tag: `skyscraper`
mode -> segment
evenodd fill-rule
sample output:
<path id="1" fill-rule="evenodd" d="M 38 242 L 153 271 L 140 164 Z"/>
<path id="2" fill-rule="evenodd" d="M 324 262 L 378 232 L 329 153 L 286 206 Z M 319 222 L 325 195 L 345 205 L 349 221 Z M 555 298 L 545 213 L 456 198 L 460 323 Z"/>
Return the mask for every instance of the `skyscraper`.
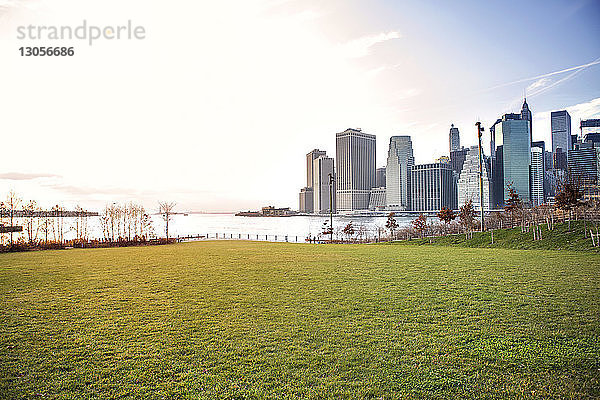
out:
<path id="1" fill-rule="evenodd" d="M 532 114 L 531 110 L 530 110 L 525 97 L 521 112 L 521 118 L 519 119 L 523 120 L 528 121 L 530 139 L 532 136 Z"/>
<path id="2" fill-rule="evenodd" d="M 449 152 L 451 153 L 454 151 L 460 150 L 460 142 L 459 129 L 455 127 L 452 123 L 451 126 L 449 134 Z"/>
<path id="3" fill-rule="evenodd" d="M 336 202 L 338 212 L 350 212 L 356 210 L 366 210 L 369 206 L 370 191 L 375 185 L 376 141 L 375 135 L 371 135 L 363 132 L 359 129 L 348 129 L 343 132 L 336 134 L 336 169 L 337 173 L 336 182 Z"/>
<path id="4" fill-rule="evenodd" d="M 299 196 L 299 212 L 304 213 L 312 213 L 314 210 L 314 193 L 312 187 L 305 187 L 300 190 Z"/>
<path id="5" fill-rule="evenodd" d="M 544 155 L 542 147 L 531 147 L 531 167 L 530 180 L 531 202 L 532 206 L 538 206 L 544 203 L 544 174 L 545 176 L 544 167 Z"/>
<path id="6" fill-rule="evenodd" d="M 306 155 L 307 173 L 307 187 L 312 187 L 313 185 L 314 180 L 313 171 L 313 161 L 319 157 L 322 156 L 326 156 L 326 151 L 322 151 L 318 149 L 314 149 Z"/>
<path id="7" fill-rule="evenodd" d="M 411 200 L 412 210 L 417 211 L 438 211 L 445 206 L 451 209 L 457 209 L 457 196 L 455 176 L 450 164 L 444 162 L 438 163 L 415 165 L 411 168 L 411 177 L 410 181 L 411 191 Z"/>
<path id="8" fill-rule="evenodd" d="M 392 136 L 390 139 L 386 170 L 386 201 L 388 209 L 406 210 L 410 210 L 410 169 L 414 164 L 414 160 L 411 137 L 409 136 Z"/>
<path id="9" fill-rule="evenodd" d="M 307 172 L 306 187 L 302 188 L 299 194 L 299 211 L 303 213 L 313 213 L 315 209 L 314 208 L 314 193 L 313 186 L 314 182 L 313 165 L 313 161 L 317 158 L 321 156 L 325 156 L 327 152 L 316 149 L 314 149 L 306 155 L 306 170 Z"/>
<path id="10" fill-rule="evenodd" d="M 472 146 L 467 154 L 464 164 L 457 183 L 458 195 L 458 207 L 462 207 L 468 200 L 472 200 L 473 206 L 476 210 L 481 210 L 480 192 L 479 185 L 479 159 L 478 146 Z M 483 205 L 485 211 L 491 209 L 491 181 L 487 163 L 483 162 Z"/>
<path id="11" fill-rule="evenodd" d="M 552 152 L 554 155 L 554 160 L 559 165 L 553 164 L 555 169 L 566 169 L 566 159 L 572 147 L 571 128 L 571 118 L 569 114 L 565 109 L 561 111 L 555 111 L 551 112 L 551 128 Z M 560 148 L 562 153 L 564 153 L 565 160 L 556 160 L 557 148 Z"/>
<path id="12" fill-rule="evenodd" d="M 313 160 L 313 195 L 314 213 L 328 213 L 331 211 L 335 212 L 335 191 L 330 181 L 330 175 L 334 178 L 334 159 L 326 156 L 327 155 L 322 155 Z M 332 198 L 332 203 L 330 206 L 330 195 Z"/>
<path id="13" fill-rule="evenodd" d="M 502 136 L 503 146 L 503 173 L 504 199 L 508 199 L 508 190 L 507 185 L 511 183 L 523 202 L 529 203 L 530 199 L 530 178 L 531 156 L 531 142 L 530 121 L 521 119 L 521 114 L 505 114 L 499 122 L 495 124 L 495 134 Z"/>
<path id="14" fill-rule="evenodd" d="M 386 185 L 386 167 L 376 168 L 376 174 L 375 187 L 385 187 Z"/>

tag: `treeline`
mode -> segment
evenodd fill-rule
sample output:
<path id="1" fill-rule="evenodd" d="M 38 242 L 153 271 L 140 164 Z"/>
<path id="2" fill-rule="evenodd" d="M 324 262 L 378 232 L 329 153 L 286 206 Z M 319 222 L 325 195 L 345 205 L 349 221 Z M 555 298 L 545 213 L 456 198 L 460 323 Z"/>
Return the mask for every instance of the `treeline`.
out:
<path id="1" fill-rule="evenodd" d="M 79 206 L 72 210 L 67 210 L 64 206 L 56 205 L 47 210 L 43 210 L 35 200 L 25 201 L 14 192 L 10 190 L 5 201 L 0 202 L 0 226 L 5 228 L 12 227 L 11 232 L 0 233 L 0 251 L 16 251 L 40 249 L 57 249 L 71 247 L 103 247 L 126 246 L 140 244 L 162 244 L 170 240 L 157 239 L 152 224 L 151 217 L 142 205 L 132 202 L 125 204 L 113 203 L 105 207 L 101 214 L 88 211 Z M 92 221 L 90 217 L 98 217 Z M 98 237 L 100 231 L 102 236 Z"/>

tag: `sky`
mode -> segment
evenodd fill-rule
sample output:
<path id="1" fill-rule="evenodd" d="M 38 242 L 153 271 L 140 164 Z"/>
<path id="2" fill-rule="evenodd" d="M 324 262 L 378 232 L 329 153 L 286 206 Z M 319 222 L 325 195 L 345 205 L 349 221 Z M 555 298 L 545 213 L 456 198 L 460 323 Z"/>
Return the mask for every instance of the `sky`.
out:
<path id="1" fill-rule="evenodd" d="M 55 204 L 98 210 L 113 202 L 137 201 L 153 211 L 160 201 L 175 201 L 180 211 L 231 211 L 255 209 L 265 205 L 298 208 L 298 192 L 305 184 L 305 154 L 316 147 L 335 156 L 335 133 L 354 127 L 377 136 L 377 165 L 384 167 L 390 135 L 411 135 L 417 164 L 429 162 L 448 153 L 448 133 L 451 123 L 459 127 L 463 146 L 476 144 L 475 122 L 479 120 L 487 128 L 505 112 L 519 112 L 524 94 L 534 115 L 533 138 L 550 143 L 550 111 L 568 109 L 576 133 L 580 119 L 600 117 L 600 0 L 480 1 L 224 0 L 220 1 L 86 0 L 0 0 L 0 199 L 10 190 L 47 208 Z M 88 26 L 110 27 L 131 24 L 144 28 L 144 39 L 97 40 L 17 38 L 19 26 L 81 26 L 84 20 Z M 73 46 L 74 57 L 21 57 L 21 46 Z M 488 131 L 483 144 L 488 153 Z"/>

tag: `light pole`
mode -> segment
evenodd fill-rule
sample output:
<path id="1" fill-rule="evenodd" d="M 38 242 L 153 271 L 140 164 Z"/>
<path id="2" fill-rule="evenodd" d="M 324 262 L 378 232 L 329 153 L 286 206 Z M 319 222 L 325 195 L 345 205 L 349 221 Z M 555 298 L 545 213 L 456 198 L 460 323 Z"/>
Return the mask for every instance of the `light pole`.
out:
<path id="1" fill-rule="evenodd" d="M 333 242 L 333 185 L 335 181 L 335 180 L 332 174 L 330 174 L 332 173 L 328 174 L 329 178 L 329 199 L 330 221 L 330 241 Z"/>
<path id="2" fill-rule="evenodd" d="M 479 186 L 480 198 L 481 220 L 481 229 L 482 233 L 485 229 L 484 218 L 484 209 L 483 186 L 483 162 L 482 145 L 481 140 L 484 129 L 481 125 L 481 122 L 476 122 L 478 138 L 479 163 Z"/>

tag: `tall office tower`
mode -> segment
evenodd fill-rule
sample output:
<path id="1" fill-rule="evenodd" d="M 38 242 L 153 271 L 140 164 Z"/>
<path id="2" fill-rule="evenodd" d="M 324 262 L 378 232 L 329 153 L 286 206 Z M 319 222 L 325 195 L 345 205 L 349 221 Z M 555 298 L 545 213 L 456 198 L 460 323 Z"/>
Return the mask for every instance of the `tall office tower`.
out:
<path id="1" fill-rule="evenodd" d="M 324 155 L 322 155 L 313 160 L 313 196 L 314 213 L 328 213 L 331 211 L 335 212 L 335 189 L 331 183 L 330 176 L 334 177 L 334 160 Z M 332 200 L 330 205 L 330 196 Z"/>
<path id="2" fill-rule="evenodd" d="M 503 145 L 499 145 L 495 150 L 495 157 L 491 159 L 492 172 L 491 176 L 492 182 L 492 209 L 501 209 L 504 205 L 504 172 Z"/>
<path id="3" fill-rule="evenodd" d="M 577 148 L 569 152 L 568 159 L 568 170 L 571 176 L 579 181 L 583 184 L 597 184 L 600 177 L 600 147 L 595 147 L 593 142 L 586 142 L 577 146 Z"/>
<path id="4" fill-rule="evenodd" d="M 414 164 L 414 160 L 411 136 L 392 136 L 390 139 L 386 170 L 386 199 L 387 207 L 392 210 L 410 210 L 410 170 Z"/>
<path id="5" fill-rule="evenodd" d="M 300 190 L 299 196 L 299 212 L 304 213 L 312 213 L 314 210 L 314 203 L 313 205 L 314 198 L 313 187 L 305 187 Z"/>
<path id="6" fill-rule="evenodd" d="M 382 168 L 377 168 L 376 171 L 375 187 L 385 187 L 386 185 L 386 167 L 380 167 Z"/>
<path id="7" fill-rule="evenodd" d="M 523 120 L 528 121 L 529 129 L 530 140 L 531 140 L 532 134 L 532 113 L 530 110 L 525 97 L 521 112 L 521 118 L 519 119 Z"/>
<path id="8" fill-rule="evenodd" d="M 541 149 L 542 165 L 544 171 L 548 170 L 547 162 L 548 156 L 547 158 L 547 153 L 544 141 L 533 141 L 531 145 L 532 148 L 536 147 Z M 549 183 L 546 178 L 546 174 L 542 172 L 543 194 L 544 203 L 549 193 Z M 533 163 L 533 158 L 532 161 Z"/>
<path id="9" fill-rule="evenodd" d="M 478 146 L 472 146 L 466 157 L 464 164 L 457 183 L 458 197 L 458 207 L 462 207 L 468 200 L 472 200 L 473 206 L 476 210 L 481 210 L 480 192 L 479 185 L 479 159 Z M 484 210 L 488 210 L 492 208 L 491 193 L 491 179 L 487 162 L 482 162 L 483 172 L 483 204 Z"/>
<path id="10" fill-rule="evenodd" d="M 554 159 L 556 162 L 556 157 L 557 149 L 560 148 L 565 157 L 572 148 L 571 123 L 571 118 L 569 114 L 565 109 L 561 111 L 555 111 L 551 112 L 551 128 L 552 152 L 554 155 Z M 554 169 L 562 169 L 561 167 L 566 168 L 566 165 L 556 166 L 558 165 L 553 164 Z"/>
<path id="11" fill-rule="evenodd" d="M 458 176 L 463 168 L 463 164 L 470 149 L 466 148 L 462 148 L 462 149 L 450 152 L 450 163 L 453 170 Z"/>
<path id="12" fill-rule="evenodd" d="M 530 184 L 530 197 L 532 206 L 539 206 L 545 202 L 544 189 L 544 164 L 543 149 L 540 147 L 531 147 L 531 161 Z"/>
<path id="13" fill-rule="evenodd" d="M 461 149 L 460 144 L 460 138 L 459 129 L 455 127 L 452 123 L 451 126 L 449 134 L 449 152 L 451 153 L 454 151 L 460 150 Z"/>
<path id="14" fill-rule="evenodd" d="M 313 171 L 313 161 L 319 157 L 322 156 L 326 156 L 326 151 L 322 151 L 318 149 L 314 149 L 306 155 L 307 171 L 307 187 L 312 187 L 313 185 L 314 180 Z"/>
<path id="15" fill-rule="evenodd" d="M 560 147 L 558 147 L 555 152 L 553 158 L 553 166 L 554 170 L 559 170 L 565 172 L 567 171 L 568 165 L 568 155 L 567 151 L 565 151 Z"/>
<path id="16" fill-rule="evenodd" d="M 413 211 L 438 211 L 445 206 L 452 209 L 457 209 L 457 200 L 456 179 L 450 164 L 444 163 L 432 163 L 428 164 L 414 165 L 411 169 L 411 178 L 410 182 L 411 188 L 411 203 Z"/>
<path id="17" fill-rule="evenodd" d="M 521 114 L 505 114 L 499 123 L 495 124 L 495 128 L 496 134 L 502 136 L 503 146 L 503 171 L 504 199 L 508 199 L 508 186 L 510 183 L 525 204 L 530 202 L 530 181 L 531 151 L 531 144 L 530 121 L 521 119 Z"/>
<path id="18" fill-rule="evenodd" d="M 303 213 L 311 213 L 315 212 L 314 205 L 314 193 L 313 186 L 314 182 L 313 165 L 314 160 L 321 156 L 326 156 L 326 152 L 316 149 L 314 149 L 306 155 L 306 170 L 307 172 L 306 187 L 302 188 L 299 194 L 299 211 Z"/>
<path id="19" fill-rule="evenodd" d="M 343 132 L 336 134 L 336 171 L 337 175 L 336 182 L 336 204 L 338 212 L 351 212 L 355 210 L 368 210 L 370 191 L 375 185 L 376 141 L 375 135 L 367 134 L 358 129 L 348 129 Z"/>
<path id="20" fill-rule="evenodd" d="M 544 154 L 544 162 L 545 170 L 547 171 L 551 171 L 552 169 L 553 162 L 552 161 L 552 152 L 548 151 L 545 151 Z"/>

